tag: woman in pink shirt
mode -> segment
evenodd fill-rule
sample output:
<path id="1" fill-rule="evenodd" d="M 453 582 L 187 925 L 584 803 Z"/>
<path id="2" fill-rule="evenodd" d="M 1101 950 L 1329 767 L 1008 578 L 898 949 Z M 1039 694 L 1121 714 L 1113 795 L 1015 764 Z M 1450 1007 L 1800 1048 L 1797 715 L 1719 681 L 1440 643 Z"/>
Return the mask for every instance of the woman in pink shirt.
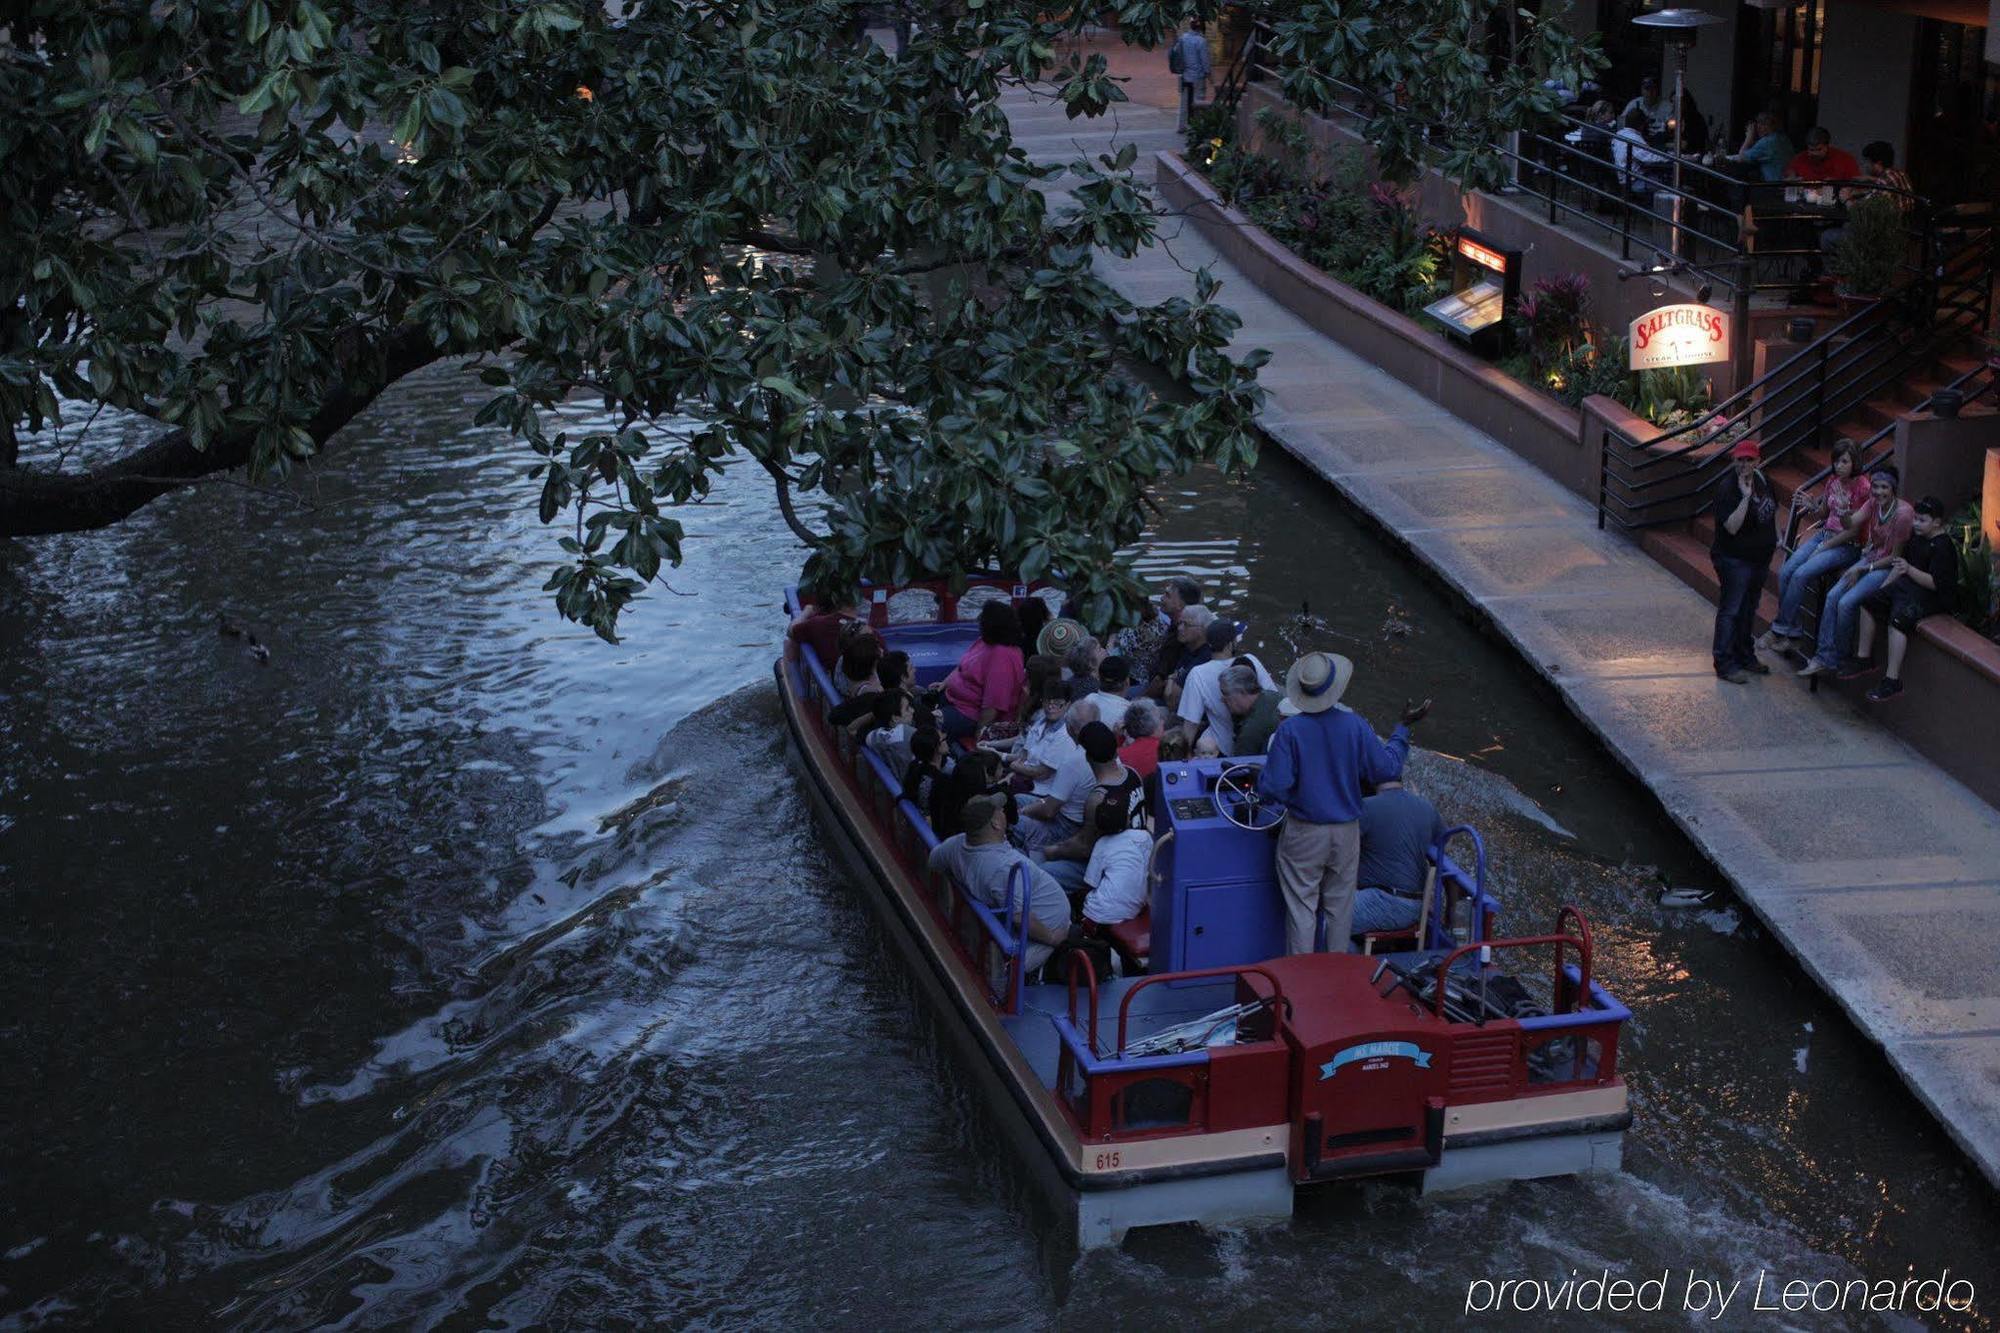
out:
<path id="1" fill-rule="evenodd" d="M 951 738 L 973 736 L 983 727 L 999 719 L 1012 720 L 1024 697 L 1025 673 L 1018 616 L 1010 602 L 996 599 L 982 608 L 979 619 L 979 640 L 968 649 L 943 685 L 946 706 L 942 711 L 942 731 Z"/>
<path id="2" fill-rule="evenodd" d="M 1757 645 L 1761 650 L 1776 647 L 1781 640 L 1806 638 L 1798 623 L 1798 615 L 1809 587 L 1822 576 L 1844 570 L 1859 555 L 1860 512 L 1870 500 L 1870 480 L 1859 473 L 1857 449 L 1853 440 L 1842 439 L 1833 447 L 1832 472 L 1819 496 L 1801 496 L 1801 504 L 1808 514 L 1821 517 L 1819 523 L 1806 535 L 1785 562 L 1780 573 L 1778 616 Z"/>

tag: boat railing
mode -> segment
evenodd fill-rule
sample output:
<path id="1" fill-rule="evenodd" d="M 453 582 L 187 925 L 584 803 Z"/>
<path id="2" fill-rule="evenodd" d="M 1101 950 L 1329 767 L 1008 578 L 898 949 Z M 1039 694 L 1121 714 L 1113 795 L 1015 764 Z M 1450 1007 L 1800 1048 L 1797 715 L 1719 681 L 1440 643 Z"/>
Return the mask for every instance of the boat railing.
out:
<path id="1" fill-rule="evenodd" d="M 1025 869 L 1017 867 L 1009 883 L 1008 902 L 997 912 L 976 897 L 956 875 L 930 873 L 928 855 L 938 841 L 923 812 L 901 793 L 900 782 L 880 756 L 844 731 L 826 724 L 826 714 L 839 695 L 826 668 L 809 648 L 793 646 L 806 696 L 849 771 L 856 792 L 871 801 L 878 826 L 891 835 L 907 869 L 930 886 L 926 904 L 948 934 L 961 961 L 980 978 L 983 993 L 1001 1014 L 1019 1013 L 1029 943 L 1027 929 L 1029 895 Z M 788 601 L 796 612 L 797 590 L 788 590 Z"/>
<path id="2" fill-rule="evenodd" d="M 1256 965 L 1149 974 L 1128 990 L 1121 1002 L 1116 1049 L 1106 1054 L 1098 1049 L 1099 999 L 1096 973 L 1087 956 L 1076 954 L 1068 972 L 1068 1011 L 1051 1019 L 1060 1043 L 1056 1089 L 1084 1135 L 1100 1141 L 1245 1127 L 1282 1119 L 1288 1051 L 1277 1029 L 1277 1015 L 1290 1013 L 1290 1003 L 1275 975 Z M 1128 1051 L 1132 997 L 1151 985 L 1223 978 L 1235 977 L 1274 1014 L 1269 1037 L 1169 1053 L 1139 1054 Z M 1085 1018 L 1078 1022 L 1079 980 L 1088 1005 Z M 1246 979 L 1259 976 L 1270 990 L 1263 996 Z"/>
<path id="3" fill-rule="evenodd" d="M 931 619 L 939 623 L 957 623 L 960 619 L 959 604 L 977 589 L 990 589 L 1004 594 L 1017 603 L 1045 589 L 1061 586 L 1046 579 L 1025 581 L 1003 573 L 984 571 L 967 576 L 959 586 L 954 587 L 955 580 L 943 578 L 921 579 L 881 584 L 864 581 L 858 586 L 868 605 L 867 620 L 871 628 L 882 629 L 890 625 L 890 604 L 896 597 L 913 592 L 927 593 L 937 601 L 936 613 Z M 796 617 L 804 607 L 799 589 L 795 586 L 786 589 L 786 605 L 789 616 Z M 990 599 L 979 599 L 982 606 Z"/>
<path id="4" fill-rule="evenodd" d="M 1437 869 L 1436 900 L 1429 915 L 1424 948 L 1446 948 L 1455 943 L 1451 934 L 1452 906 L 1454 895 L 1470 901 L 1469 939 L 1475 942 L 1489 939 L 1498 918 L 1499 904 L 1486 889 L 1486 855 L 1481 835 L 1471 825 L 1456 825 L 1443 830 L 1429 850 L 1428 857 Z M 1448 846 L 1458 838 L 1468 838 L 1474 846 L 1474 862 L 1470 873 L 1448 853 Z"/>

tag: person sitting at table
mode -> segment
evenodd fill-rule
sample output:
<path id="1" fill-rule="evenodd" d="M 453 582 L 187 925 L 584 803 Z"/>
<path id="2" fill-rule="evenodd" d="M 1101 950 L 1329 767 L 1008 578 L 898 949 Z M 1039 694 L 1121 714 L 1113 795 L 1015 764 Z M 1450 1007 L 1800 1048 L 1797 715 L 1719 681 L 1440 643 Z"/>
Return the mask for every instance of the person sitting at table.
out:
<path id="1" fill-rule="evenodd" d="M 1792 157 L 1785 168 L 1785 178 L 1812 184 L 1850 180 L 1861 175 L 1861 167 L 1850 153 L 1832 145 L 1830 132 L 1825 127 L 1814 127 L 1807 136 L 1805 149 Z"/>
<path id="2" fill-rule="evenodd" d="M 1709 135 L 1706 117 L 1700 110 L 1692 92 L 1684 88 L 1681 95 L 1681 123 L 1680 148 L 1684 156 L 1697 157 L 1707 152 L 1709 148 Z"/>
<path id="3" fill-rule="evenodd" d="M 1767 182 L 1780 181 L 1788 165 L 1796 155 L 1794 146 L 1783 130 L 1778 115 L 1769 110 L 1757 114 L 1746 133 L 1745 145 L 1738 153 L 1724 156 L 1721 160 L 1753 168 L 1760 179 Z"/>
<path id="4" fill-rule="evenodd" d="M 1623 124 L 1635 111 L 1644 117 L 1644 128 L 1653 135 L 1665 131 L 1673 112 L 1672 100 L 1663 95 L 1659 78 L 1653 75 L 1642 77 L 1639 95 L 1629 100 L 1620 113 L 1620 120 Z"/>
<path id="5" fill-rule="evenodd" d="M 1625 112 L 1622 124 L 1612 144 L 1613 159 L 1620 171 L 1627 191 L 1636 193 L 1645 188 L 1646 178 L 1652 174 L 1649 169 L 1666 163 L 1670 159 L 1650 149 L 1645 113 L 1633 107 Z"/>
<path id="6" fill-rule="evenodd" d="M 1911 181 L 1907 174 L 1895 166 L 1895 149 L 1887 141 L 1872 141 L 1862 148 L 1862 172 L 1855 180 L 1871 188 L 1867 191 L 1857 188 L 1842 189 L 1843 202 L 1851 204 L 1866 193 L 1878 191 L 1888 193 L 1900 212 L 1906 216 L 1915 208 L 1916 198 Z"/>

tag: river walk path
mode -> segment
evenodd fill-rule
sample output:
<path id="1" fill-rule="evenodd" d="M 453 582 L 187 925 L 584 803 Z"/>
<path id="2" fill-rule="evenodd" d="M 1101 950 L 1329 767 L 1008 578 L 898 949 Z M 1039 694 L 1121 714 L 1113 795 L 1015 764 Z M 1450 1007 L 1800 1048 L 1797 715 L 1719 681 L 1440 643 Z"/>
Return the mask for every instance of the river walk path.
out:
<path id="1" fill-rule="evenodd" d="M 1903 1079 L 1996 1186 L 2000 1186 L 2000 888 L 2000 814 L 1897 739 L 1827 694 L 1815 696 L 1784 672 L 1739 687 L 1716 680 L 1709 659 L 1713 605 L 1624 539 L 1597 529 L 1594 510 L 1552 478 L 1287 312 L 1216 254 L 1190 224 L 1166 222 L 1167 243 L 1127 262 L 1100 255 L 1099 270 L 1133 300 L 1190 295 L 1194 269 L 1210 268 L 1244 323 L 1237 347 L 1273 352 L 1259 378 L 1271 395 L 1261 426 L 1474 606 L 1558 692 L 1573 712 L 1654 792 L 1670 816 L 1724 873 L 1743 900 L 1885 1053 Z M 1178 150 L 1172 83 L 1161 54 L 1127 49 L 1113 37 L 1099 44 L 1133 100 L 1101 120 L 1066 120 L 1060 104 L 1016 89 L 1004 101 L 1018 142 L 1036 161 L 1065 161 L 1137 144 L 1142 179 L 1154 152 Z"/>

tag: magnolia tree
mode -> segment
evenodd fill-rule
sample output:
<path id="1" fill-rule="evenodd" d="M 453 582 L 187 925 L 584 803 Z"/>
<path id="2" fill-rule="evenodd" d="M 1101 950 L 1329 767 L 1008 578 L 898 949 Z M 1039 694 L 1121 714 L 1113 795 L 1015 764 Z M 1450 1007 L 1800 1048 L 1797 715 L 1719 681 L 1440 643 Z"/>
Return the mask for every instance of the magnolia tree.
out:
<path id="1" fill-rule="evenodd" d="M 1507 161 L 1498 148 L 1513 131 L 1533 127 L 1561 108 L 1603 62 L 1593 34 L 1581 39 L 1567 28 L 1568 0 L 1549 0 L 1535 13 L 1508 0 L 1325 0 L 1274 14 L 1268 53 L 1283 69 L 1282 86 L 1288 101 L 1308 111 L 1324 112 L 1338 105 L 1363 117 L 1362 135 L 1374 147 L 1383 177 L 1406 182 L 1430 165 L 1469 188 L 1490 188 L 1505 180 Z"/>
<path id="2" fill-rule="evenodd" d="M 985 567 L 1060 573 L 1099 626 L 1131 606 L 1140 591 L 1118 553 L 1141 533 L 1147 485 L 1205 461 L 1241 468 L 1254 459 L 1255 363 L 1223 352 L 1237 323 L 1204 276 L 1185 297 L 1135 308 L 1091 272 L 1094 247 L 1125 256 L 1152 242 L 1156 218 L 1133 177 L 1133 153 L 1038 167 L 1013 143 L 999 96 L 1034 83 L 1074 116 L 1100 116 L 1123 97 L 1103 58 L 1062 40 L 1088 23 L 1115 19 L 1127 42 L 1167 38 L 1182 9 L 1138 0 L 1051 15 L 1025 0 L 956 0 L 927 11 L 901 58 L 859 38 L 858 9 L 835 0 L 626 0 L 15 0 L 0 7 L 0 213 L 0 537 L 105 527 L 202 478 L 234 471 L 269 482 L 314 463 L 340 429 L 405 374 L 453 358 L 493 390 L 478 419 L 508 426 L 522 441 L 525 498 L 560 534 L 562 561 L 548 583 L 561 613 L 613 638 L 620 609 L 681 556 L 674 507 L 704 494 L 725 465 L 761 469 L 821 581 L 948 575 Z M 148 424 L 121 453 L 70 450 L 78 418 L 108 406 Z M 619 429 L 566 432 L 551 407 L 580 394 L 605 403 Z M 1187 391 L 1155 394 L 1121 371 L 1137 361 L 1165 366 Z"/>

